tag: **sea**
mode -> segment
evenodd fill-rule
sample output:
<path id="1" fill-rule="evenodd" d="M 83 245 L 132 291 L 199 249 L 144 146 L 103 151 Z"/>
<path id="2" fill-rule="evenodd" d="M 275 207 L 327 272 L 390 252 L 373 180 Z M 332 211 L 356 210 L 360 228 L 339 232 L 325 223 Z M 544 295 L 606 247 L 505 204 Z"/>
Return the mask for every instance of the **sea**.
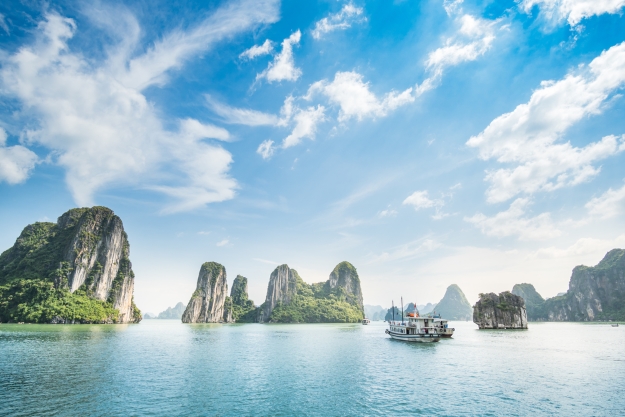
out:
<path id="1" fill-rule="evenodd" d="M 136 325 L 68 325 L 0 324 L 0 416 L 493 416 L 616 416 L 625 414 L 625 326 L 613 327 L 608 323 L 530 323 L 528 330 L 479 330 L 472 322 L 449 322 L 456 330 L 454 337 L 435 343 L 410 343 L 392 340 L 385 334 L 385 323 L 357 324 L 184 324 L 174 320 L 146 320 Z"/>

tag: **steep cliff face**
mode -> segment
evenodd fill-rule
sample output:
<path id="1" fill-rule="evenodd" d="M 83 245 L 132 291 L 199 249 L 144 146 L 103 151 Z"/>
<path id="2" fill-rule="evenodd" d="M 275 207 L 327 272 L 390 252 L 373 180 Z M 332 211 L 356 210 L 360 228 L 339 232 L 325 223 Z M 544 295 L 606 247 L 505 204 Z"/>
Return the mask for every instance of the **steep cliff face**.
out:
<path id="1" fill-rule="evenodd" d="M 565 295 L 559 296 L 546 300 L 544 307 L 546 319 L 552 321 L 583 321 L 606 320 L 625 320 L 625 249 L 614 249 L 607 253 L 601 262 L 594 267 L 578 266 L 573 269 L 568 291 Z"/>
<path id="2" fill-rule="evenodd" d="M 466 297 L 460 288 L 455 284 L 453 284 L 448 287 L 444 296 L 436 306 L 435 311 L 440 314 L 444 318 L 450 320 L 469 320 L 472 315 L 472 308 Z"/>
<path id="3" fill-rule="evenodd" d="M 330 275 L 326 285 L 328 286 L 329 292 L 333 292 L 340 298 L 348 303 L 357 305 L 364 314 L 364 308 L 363 299 L 359 276 L 358 276 L 356 268 L 350 263 L 346 261 L 343 261 L 336 266 Z"/>
<path id="4" fill-rule="evenodd" d="M 238 322 L 254 322 L 258 321 L 258 312 L 257 312 L 253 301 L 248 298 L 248 279 L 238 274 L 233 283 L 230 296 L 231 302 L 232 320 Z"/>
<path id="5" fill-rule="evenodd" d="M 506 291 L 497 295 L 494 293 L 484 294 L 480 294 L 480 298 L 473 308 L 473 321 L 478 325 L 480 329 L 527 329 L 527 317 L 525 305 L 523 298 Z"/>
<path id="6" fill-rule="evenodd" d="M 523 298 L 525 302 L 528 320 L 533 321 L 539 321 L 544 319 L 544 306 L 545 300 L 536 290 L 532 284 L 522 283 L 524 284 L 517 284 L 512 288 L 512 293 Z"/>
<path id="7" fill-rule="evenodd" d="M 295 270 L 291 269 L 286 265 L 282 265 L 276 268 L 271 275 L 268 287 L 266 300 L 259 309 L 259 322 L 299 323 L 326 322 L 358 322 L 364 318 L 364 310 L 360 280 L 355 268 L 349 262 L 342 262 L 335 267 L 327 281 L 313 284 L 306 284 Z"/>
<path id="8" fill-rule="evenodd" d="M 36 223 L 25 228 L 13 247 L 0 255 L 0 284 L 9 283 L 20 279 L 33 280 L 47 280 L 53 282 L 56 288 L 67 289 L 72 293 L 80 289 L 88 296 L 98 300 L 109 302 L 119 312 L 117 323 L 139 322 L 142 316 L 133 301 L 134 276 L 130 259 L 128 238 L 124 230 L 121 219 L 106 207 L 71 209 L 59 217 L 57 223 Z"/>
<path id="9" fill-rule="evenodd" d="M 278 304 L 283 304 L 288 305 L 297 292 L 297 281 L 301 279 L 298 274 L 294 269 L 290 269 L 286 263 L 277 267 L 270 276 L 265 303 L 261 307 L 259 322 L 266 322 L 270 320 L 271 314 Z"/>
<path id="10" fill-rule="evenodd" d="M 226 270 L 222 265 L 214 262 L 207 262 L 202 265 L 198 277 L 196 289 L 191 298 L 182 316 L 182 323 L 212 323 L 224 321 L 224 303 L 225 305 L 228 290 Z"/>

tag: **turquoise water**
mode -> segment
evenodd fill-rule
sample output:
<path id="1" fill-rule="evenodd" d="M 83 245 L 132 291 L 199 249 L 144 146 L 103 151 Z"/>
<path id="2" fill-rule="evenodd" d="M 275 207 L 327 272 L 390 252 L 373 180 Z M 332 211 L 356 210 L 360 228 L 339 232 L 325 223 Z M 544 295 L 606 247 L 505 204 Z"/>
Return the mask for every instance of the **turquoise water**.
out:
<path id="1" fill-rule="evenodd" d="M 200 416 L 391 416 L 414 415 L 622 415 L 625 408 L 625 326 L 614 328 L 605 324 L 552 323 L 530 324 L 529 331 L 478 331 L 473 323 L 453 322 L 456 332 L 455 338 L 431 344 L 410 344 L 388 339 L 383 322 L 369 325 L 184 325 L 176 321 L 147 320 L 137 325 L 0 325 L 0 414 L 15 416 L 47 415 L 76 416 Z"/>

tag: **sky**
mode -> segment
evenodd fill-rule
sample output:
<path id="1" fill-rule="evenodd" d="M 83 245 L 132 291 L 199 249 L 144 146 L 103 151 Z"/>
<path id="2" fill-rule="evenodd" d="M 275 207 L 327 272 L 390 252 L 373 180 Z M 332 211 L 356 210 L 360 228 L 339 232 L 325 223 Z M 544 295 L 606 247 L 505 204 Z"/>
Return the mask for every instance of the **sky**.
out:
<path id="1" fill-rule="evenodd" d="M 129 237 L 135 281 L 135 302 L 143 311 L 157 313 L 192 296 L 201 264 L 212 260 L 225 265 L 230 285 L 238 274 L 248 277 L 250 297 L 257 305 L 263 303 L 271 271 L 285 262 L 309 283 L 325 281 L 336 264 L 347 259 L 358 269 L 366 304 L 388 306 L 401 298 L 421 304 L 440 301 L 448 285 L 458 284 L 473 304 L 481 292 L 501 292 L 520 282 L 531 282 L 545 298 L 567 290 L 572 268 L 579 264 L 596 265 L 609 249 L 625 247 L 625 0 L 463 0 L 281 1 L 275 0 L 108 2 L 7 1 L 0 4 L 0 248 L 8 250 L 27 223 L 53 221 L 70 208 L 104 205 L 121 217 Z"/>

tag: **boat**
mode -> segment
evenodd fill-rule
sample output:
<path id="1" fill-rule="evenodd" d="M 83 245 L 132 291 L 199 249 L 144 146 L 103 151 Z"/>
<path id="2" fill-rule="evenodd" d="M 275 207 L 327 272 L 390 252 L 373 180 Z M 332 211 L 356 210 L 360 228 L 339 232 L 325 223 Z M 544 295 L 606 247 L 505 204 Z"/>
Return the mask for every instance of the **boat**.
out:
<path id="1" fill-rule="evenodd" d="M 366 325 L 370 324 L 370 320 L 367 318 L 365 318 L 362 320 L 362 324 L 365 325 Z"/>
<path id="2" fill-rule="evenodd" d="M 613 327 L 619 327 L 619 324 L 617 323 L 615 324 L 610 325 Z"/>
<path id="3" fill-rule="evenodd" d="M 389 321 L 389 328 L 384 332 L 394 339 L 411 342 L 438 342 L 441 337 L 439 333 L 439 329 L 435 324 L 434 319 L 430 317 L 419 317 L 418 314 L 409 313 L 405 320 L 399 321 Z"/>

